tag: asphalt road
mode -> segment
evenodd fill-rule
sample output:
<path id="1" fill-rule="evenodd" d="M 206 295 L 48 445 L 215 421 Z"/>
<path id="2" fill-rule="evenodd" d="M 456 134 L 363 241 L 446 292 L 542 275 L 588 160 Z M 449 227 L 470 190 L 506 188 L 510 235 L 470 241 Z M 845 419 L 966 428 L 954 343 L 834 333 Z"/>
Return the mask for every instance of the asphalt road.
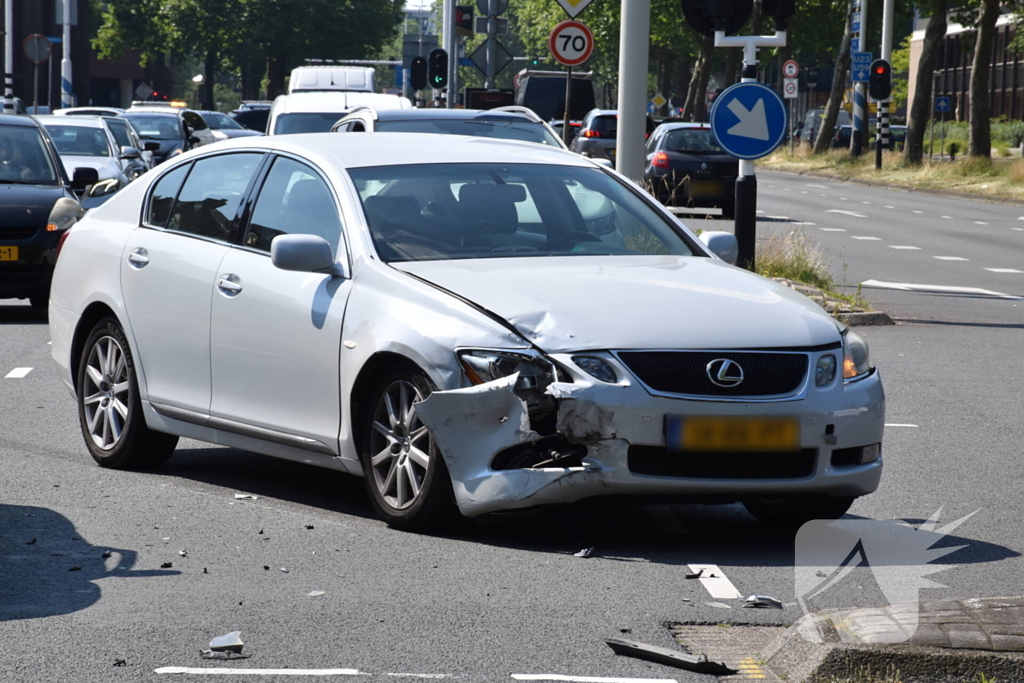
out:
<path id="1" fill-rule="evenodd" d="M 790 623 L 801 615 L 794 583 L 794 533 L 759 525 L 738 506 L 607 506 L 494 516 L 444 538 L 392 532 L 375 519 L 359 479 L 253 454 L 186 441 L 163 471 L 147 474 L 103 471 L 92 463 L 81 441 L 74 404 L 50 365 L 46 320 L 25 305 L 0 305 L 0 647 L 0 681 L 178 680 L 195 677 L 155 674 L 160 667 L 357 670 L 375 680 L 395 680 L 393 674 L 447 674 L 460 681 L 509 681 L 514 673 L 698 681 L 706 677 L 613 655 L 601 639 L 618 636 L 670 647 L 666 623 Z M 1011 298 L 864 287 L 866 297 L 901 320 L 896 327 L 862 328 L 889 394 L 884 474 L 881 490 L 854 503 L 852 520 L 908 519 L 918 523 L 941 509 L 941 524 L 973 513 L 944 543 L 967 546 L 936 562 L 945 570 L 930 577 L 949 588 L 923 588 L 925 599 L 1021 594 L 1024 500 L 1021 479 L 1021 302 Z M 764 231 L 794 229 L 772 215 L 797 219 L 835 260 L 844 259 L 850 284 L 870 280 L 976 288 L 1024 296 L 1024 275 L 984 270 L 1023 264 L 1024 232 L 1013 231 L 1019 209 L 762 174 L 760 198 Z M 715 597 L 724 586 L 684 578 L 694 564 L 714 564 L 739 594 L 762 593 L 784 600 L 784 610 L 748 610 L 736 599 Z M 887 599 L 866 569 L 859 569 L 823 599 L 822 606 L 877 605 Z M 213 663 L 198 656 L 212 637 L 240 629 L 250 659 Z M 297 679 L 268 673 L 244 678 L 260 682 Z M 963 256 L 967 261 L 941 261 L 933 256 Z M 921 250 L 894 250 L 889 245 L 919 246 Z M 834 208 L 868 216 L 827 213 Z M 588 559 L 573 555 L 593 546 Z"/>

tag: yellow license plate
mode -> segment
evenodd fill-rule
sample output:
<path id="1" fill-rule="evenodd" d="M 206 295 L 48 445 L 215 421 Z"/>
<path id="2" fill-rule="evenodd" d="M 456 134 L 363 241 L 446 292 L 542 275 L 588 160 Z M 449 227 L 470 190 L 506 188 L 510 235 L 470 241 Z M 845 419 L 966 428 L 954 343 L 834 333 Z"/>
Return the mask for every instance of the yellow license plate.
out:
<path id="1" fill-rule="evenodd" d="M 693 197 L 717 197 L 722 195 L 724 191 L 724 187 L 721 182 L 697 180 L 691 180 L 690 185 L 690 195 Z"/>
<path id="2" fill-rule="evenodd" d="M 666 419 L 666 444 L 669 450 L 688 452 L 795 452 L 800 450 L 800 426 L 797 418 L 785 417 L 724 417 L 678 416 L 668 415 Z"/>
<path id="3" fill-rule="evenodd" d="M 0 246 L 0 261 L 17 261 L 19 258 L 19 248 L 16 246 Z"/>

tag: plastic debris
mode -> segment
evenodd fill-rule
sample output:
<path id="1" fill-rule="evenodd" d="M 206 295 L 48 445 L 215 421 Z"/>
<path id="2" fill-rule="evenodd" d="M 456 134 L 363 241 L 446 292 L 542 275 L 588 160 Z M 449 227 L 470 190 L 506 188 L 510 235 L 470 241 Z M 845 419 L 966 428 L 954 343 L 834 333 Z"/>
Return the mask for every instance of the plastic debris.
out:
<path id="1" fill-rule="evenodd" d="M 125 659 L 118 659 L 114 661 L 113 666 L 116 667 L 123 667 L 127 666 L 127 663 Z"/>
<path id="2" fill-rule="evenodd" d="M 179 556 L 183 557 L 187 557 L 187 550 L 183 548 L 184 549 L 179 550 L 178 552 Z"/>
<path id="3" fill-rule="evenodd" d="M 701 578 L 704 570 L 702 569 L 694 573 L 689 573 L 685 575 L 685 579 L 697 579 Z"/>
<path id="4" fill-rule="evenodd" d="M 312 597 L 316 597 L 321 596 L 325 594 L 325 591 L 321 591 L 315 590 L 308 593 L 307 596 Z"/>
<path id="5" fill-rule="evenodd" d="M 266 565 L 263 566 L 265 567 L 263 567 L 265 571 L 269 571 L 270 569 L 270 567 Z"/>
<path id="6" fill-rule="evenodd" d="M 289 570 L 286 568 L 281 566 L 280 571 L 284 573 L 289 573 Z"/>
<path id="7" fill-rule="evenodd" d="M 236 500 L 246 499 L 253 500 L 257 499 L 257 495 L 237 493 L 233 495 Z"/>
<path id="8" fill-rule="evenodd" d="M 112 552 L 108 550 L 103 553 L 101 557 L 104 559 L 108 559 L 112 556 Z"/>
<path id="9" fill-rule="evenodd" d="M 574 554 L 575 557 L 586 558 L 590 557 L 594 551 L 594 547 L 588 547 L 590 548 L 585 548 Z"/>
<path id="10" fill-rule="evenodd" d="M 244 646 L 244 642 L 240 639 L 240 631 L 234 631 L 212 639 L 209 645 L 209 650 L 215 652 L 221 652 L 228 651 L 240 654 Z"/>
<path id="11" fill-rule="evenodd" d="M 208 574 L 208 571 L 206 567 L 204 567 L 203 572 L 203 574 Z"/>
<path id="12" fill-rule="evenodd" d="M 764 595 L 756 595 L 752 594 L 745 598 L 743 607 L 752 608 L 761 608 L 768 607 L 772 608 L 783 609 L 783 603 L 779 600 L 773 597 Z"/>
<path id="13" fill-rule="evenodd" d="M 313 530 L 314 529 L 314 525 L 310 524 L 306 524 L 308 525 L 305 525 L 305 529 L 309 530 Z"/>
<path id="14" fill-rule="evenodd" d="M 161 564 L 161 568 L 164 569 L 172 568 L 173 565 L 172 562 L 166 562 Z"/>
<path id="15" fill-rule="evenodd" d="M 606 642 L 616 654 L 641 659 L 700 673 L 722 676 L 732 675 L 738 673 L 724 664 L 710 661 L 706 655 L 696 655 L 647 644 L 619 639 L 606 639 Z"/>

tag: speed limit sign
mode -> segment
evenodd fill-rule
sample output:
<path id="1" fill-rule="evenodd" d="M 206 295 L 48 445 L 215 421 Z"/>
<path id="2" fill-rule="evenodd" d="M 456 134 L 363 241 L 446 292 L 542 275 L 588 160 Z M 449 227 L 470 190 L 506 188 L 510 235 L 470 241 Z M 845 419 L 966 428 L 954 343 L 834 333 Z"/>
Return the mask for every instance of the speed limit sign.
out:
<path id="1" fill-rule="evenodd" d="M 585 62 L 591 57 L 594 47 L 594 38 L 588 27 L 580 22 L 570 20 L 559 23 L 552 31 L 549 37 L 549 48 L 554 58 L 564 65 L 571 67 L 577 66 Z"/>

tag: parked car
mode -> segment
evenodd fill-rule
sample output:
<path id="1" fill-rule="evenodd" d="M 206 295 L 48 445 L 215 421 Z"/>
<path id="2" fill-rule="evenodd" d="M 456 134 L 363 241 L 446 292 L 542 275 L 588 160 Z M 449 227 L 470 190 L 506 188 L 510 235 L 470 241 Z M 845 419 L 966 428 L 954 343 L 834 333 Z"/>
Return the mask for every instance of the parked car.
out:
<path id="1" fill-rule="evenodd" d="M 54 264 L 61 241 L 82 216 L 83 212 L 57 151 L 42 125 L 30 117 L 18 115 L 0 115 L 0 191 L 4 199 L 0 203 L 0 299 L 27 298 L 33 307 L 46 308 Z M 78 190 L 95 181 L 96 170 L 90 168 L 76 172 Z"/>
<path id="2" fill-rule="evenodd" d="M 267 130 L 267 135 L 274 135 L 319 132 L 328 132 L 334 123 L 345 116 L 353 108 L 360 105 L 370 105 L 379 110 L 386 109 L 411 109 L 413 104 L 406 98 L 395 95 L 375 93 L 330 91 L 332 92 L 301 92 L 280 96 L 275 100 L 270 112 Z"/>
<path id="3" fill-rule="evenodd" d="M 154 162 L 159 164 L 168 159 L 191 149 L 215 142 L 212 131 L 202 118 L 195 111 L 166 108 L 133 108 L 120 115 L 132 123 L 142 140 L 158 143 L 158 148 L 153 150 Z"/>
<path id="4" fill-rule="evenodd" d="M 814 144 L 825 110 L 821 108 L 807 110 L 802 126 L 800 128 L 800 139 L 807 144 Z M 847 111 L 840 109 L 838 113 L 836 124 L 837 127 L 851 124 L 850 116 Z"/>
<path id="5" fill-rule="evenodd" d="M 262 132 L 251 130 L 239 124 L 236 120 L 221 112 L 201 110 L 196 113 L 201 115 L 212 131 L 215 139 L 220 140 L 241 137 L 249 137 L 262 135 Z"/>
<path id="6" fill-rule="evenodd" d="M 268 101 L 243 101 L 239 108 L 231 112 L 229 116 L 245 128 L 262 133 L 266 133 L 272 102 Z"/>
<path id="7" fill-rule="evenodd" d="M 52 111 L 53 115 L 77 116 L 107 116 L 112 117 L 124 112 L 125 109 L 114 107 L 83 106 L 85 107 L 77 107 L 58 109 Z"/>
<path id="8" fill-rule="evenodd" d="M 579 131 L 573 141 L 572 150 L 587 157 L 614 161 L 616 152 L 617 139 L 618 114 L 617 110 L 606 110 L 594 109 L 585 116 Z M 646 132 L 648 136 L 654 131 L 655 125 L 651 116 L 646 116 Z"/>
<path id="9" fill-rule="evenodd" d="M 700 123 L 670 123 L 659 125 L 649 139 L 646 148 L 645 180 L 650 184 L 658 200 L 667 205 L 693 207 L 721 207 L 723 218 L 732 219 L 735 213 L 735 181 L 738 174 L 738 160 L 723 151 L 714 138 L 709 125 Z"/>
<path id="10" fill-rule="evenodd" d="M 55 272 L 50 307 L 51 350 L 61 378 L 76 399 L 86 449 L 101 466 L 125 469 L 155 467 L 172 455 L 180 435 L 363 475 L 373 507 L 391 525 L 407 529 L 443 528 L 457 512 L 465 516 L 621 494 L 648 498 L 693 497 L 705 502 L 744 501 L 754 516 L 773 523 L 837 517 L 880 483 L 885 409 L 883 386 L 862 339 L 798 292 L 726 262 L 736 258 L 736 237 L 711 230 L 697 237 L 652 198 L 619 175 L 583 157 L 543 145 L 457 136 L 382 133 L 371 135 L 299 135 L 227 141 L 179 156 L 90 214 L 70 233 Z M 588 225 L 581 208 L 597 203 L 612 206 L 600 224 Z"/>
<path id="11" fill-rule="evenodd" d="M 370 106 L 358 106 L 331 127 L 331 132 L 401 132 L 450 134 L 518 140 L 537 143 L 565 149 L 564 145 L 551 128 L 529 110 L 517 107 L 482 110 L 450 109 L 401 109 L 379 110 Z"/>
<path id="12" fill-rule="evenodd" d="M 100 205 L 141 174 L 138 165 L 142 153 L 134 146 L 119 146 L 104 117 L 90 116 L 37 116 L 37 120 L 42 124 L 53 141 L 66 171 L 69 175 L 74 173 L 74 168 L 89 167 L 97 171 L 97 182 L 90 187 L 87 193 L 83 190 L 79 196 L 83 209 L 91 209 Z"/>
<path id="13" fill-rule="evenodd" d="M 566 73 L 558 71 L 543 71 L 524 69 L 518 75 L 520 84 L 516 91 L 515 100 L 516 105 L 529 108 L 545 121 L 564 121 L 566 94 Z M 595 95 L 593 82 L 590 73 L 578 72 L 573 75 L 571 85 L 570 120 L 578 122 L 590 111 L 595 108 Z"/>

